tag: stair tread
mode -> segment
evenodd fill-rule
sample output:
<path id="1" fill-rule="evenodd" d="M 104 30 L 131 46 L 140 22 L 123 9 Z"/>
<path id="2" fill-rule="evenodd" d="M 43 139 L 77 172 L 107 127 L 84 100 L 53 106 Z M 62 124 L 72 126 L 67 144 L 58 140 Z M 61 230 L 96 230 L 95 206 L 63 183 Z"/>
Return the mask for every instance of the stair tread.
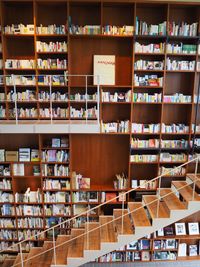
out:
<path id="1" fill-rule="evenodd" d="M 41 258 L 40 257 L 40 262 L 38 262 L 38 266 L 41 267 L 49 267 L 51 263 L 53 255 L 53 250 L 51 250 L 47 252 L 40 256 Z M 51 241 L 45 241 L 43 247 L 42 251 L 45 251 L 53 247 L 53 242 Z"/>
<path id="2" fill-rule="evenodd" d="M 28 255 L 27 260 L 24 265 L 24 267 L 38 267 L 38 261 L 39 263 L 42 255 L 36 257 L 32 259 L 31 258 L 40 253 L 40 251 L 41 253 L 43 248 L 41 247 L 32 247 L 29 252 Z"/>
<path id="3" fill-rule="evenodd" d="M 194 173 L 189 173 L 185 176 L 188 178 L 193 181 L 196 180 L 195 183 L 196 187 L 200 188 L 200 178 L 200 174 L 197 174 L 196 177 Z M 199 180 L 197 180 L 198 178 Z"/>
<path id="4" fill-rule="evenodd" d="M 132 218 L 134 226 L 137 227 L 151 226 L 151 224 L 146 213 L 144 208 L 142 204 L 142 203 L 133 202 L 129 202 L 128 205 L 128 206 L 130 210 L 131 214 L 130 214 Z M 136 210 L 137 211 L 133 212 L 132 211 Z"/>
<path id="5" fill-rule="evenodd" d="M 187 182 L 183 181 L 172 181 L 172 183 L 178 190 L 181 195 L 185 201 L 191 201 L 193 197 L 193 189 L 190 185 L 189 186 Z M 200 197 L 195 191 L 194 193 L 194 200 L 196 201 L 200 201 Z M 180 187 L 184 187 L 185 188 L 183 188 Z M 178 188 L 182 188 L 181 189 L 180 189 Z"/>
<path id="6" fill-rule="evenodd" d="M 62 245 L 57 248 L 56 249 L 56 264 L 61 264 L 66 265 L 67 263 L 67 259 L 68 249 L 69 243 L 67 243 Z M 64 243 L 69 240 L 70 240 L 70 235 L 58 235 L 57 239 L 56 240 L 56 244 L 55 244 L 56 246 L 60 244 Z M 54 258 L 52 254 L 52 259 L 51 263 L 53 266 L 54 262 Z"/>
<path id="7" fill-rule="evenodd" d="M 172 189 L 168 188 L 161 188 L 160 190 L 160 194 L 161 196 L 165 196 L 165 197 L 162 198 L 162 199 L 170 211 L 171 210 L 182 210 L 186 209 L 185 205 L 181 202 L 173 192 Z M 166 196 L 164 195 L 168 195 Z"/>
<path id="8" fill-rule="evenodd" d="M 68 250 L 68 258 L 79 258 L 83 257 L 84 243 L 84 236 L 80 236 L 82 237 L 77 238 L 70 242 L 69 241 Z M 86 231 L 83 229 L 72 229 L 71 232 L 71 238 L 73 238 L 80 235 L 84 233 Z"/>
<path id="9" fill-rule="evenodd" d="M 9 267 L 13 266 L 13 265 L 15 261 L 15 259 L 13 258 L 8 257 L 10 258 L 6 258 L 3 263 L 2 267 Z"/>
<path id="10" fill-rule="evenodd" d="M 16 258 L 13 265 L 16 265 L 16 267 L 21 267 L 21 256 L 19 253 L 16 257 Z M 24 260 L 27 259 L 28 255 L 28 253 L 23 253 L 22 256 Z"/>
<path id="11" fill-rule="evenodd" d="M 117 242 L 116 234 L 114 228 L 114 223 L 112 223 L 114 222 L 110 223 L 100 228 L 101 236 L 101 242 Z M 101 225 L 105 224 L 113 220 L 114 217 L 112 216 L 101 216 L 99 217 L 100 223 Z"/>
<path id="12" fill-rule="evenodd" d="M 128 215 L 124 216 L 123 219 L 123 233 L 122 232 L 122 218 L 120 218 L 122 215 L 122 209 L 114 209 L 113 212 L 114 218 L 118 218 L 119 216 L 119 219 L 114 221 L 114 224 L 117 230 L 117 231 L 119 234 L 133 234 L 133 230 L 129 215 L 130 214 L 127 214 L 128 212 L 128 210 L 124 209 L 124 214 L 126 214 Z"/>
<path id="13" fill-rule="evenodd" d="M 158 218 L 157 217 L 157 205 L 158 199 L 156 195 L 147 195 L 143 196 L 143 199 L 146 205 L 147 204 L 149 204 L 149 205 L 147 205 L 147 208 L 149 212 L 152 219 Z M 159 204 L 159 208 L 158 217 L 161 218 L 169 218 L 169 213 L 166 209 L 163 203 L 161 201 Z M 150 204 L 149 203 L 152 203 Z"/>
<path id="14" fill-rule="evenodd" d="M 100 250 L 100 228 L 89 233 L 88 236 L 86 233 L 84 240 L 84 249 L 87 250 Z M 86 223 L 85 226 L 86 232 L 99 227 L 100 225 L 100 223 L 96 222 L 88 222 L 90 223 Z M 94 241 L 95 239 L 95 243 Z"/>

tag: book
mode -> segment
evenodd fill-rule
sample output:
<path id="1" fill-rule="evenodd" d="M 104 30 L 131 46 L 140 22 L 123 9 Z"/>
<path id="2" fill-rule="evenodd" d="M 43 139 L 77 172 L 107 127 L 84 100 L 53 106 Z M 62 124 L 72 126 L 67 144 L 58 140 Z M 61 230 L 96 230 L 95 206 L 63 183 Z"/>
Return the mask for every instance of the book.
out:
<path id="1" fill-rule="evenodd" d="M 57 146 L 58 148 L 61 147 L 61 142 L 60 138 L 52 138 L 52 147 L 56 148 Z"/>
<path id="2" fill-rule="evenodd" d="M 187 254 L 187 244 L 185 243 L 179 243 L 178 250 L 178 257 L 185 257 Z"/>
<path id="3" fill-rule="evenodd" d="M 80 181 L 80 189 L 89 189 L 90 187 L 90 178 L 88 178 L 82 177 Z"/>
<path id="4" fill-rule="evenodd" d="M 168 227 L 164 227 L 164 234 L 165 236 L 169 236 L 174 235 L 174 230 L 172 226 L 166 226 Z"/>
<path id="5" fill-rule="evenodd" d="M 96 85 L 99 83 L 101 85 L 115 85 L 115 56 L 113 55 L 94 55 L 93 72 L 94 76 L 93 80 L 93 84 Z"/>
<path id="6" fill-rule="evenodd" d="M 31 160 L 32 162 L 39 161 L 40 160 L 39 155 L 39 150 L 37 149 L 32 149 L 31 152 Z"/>
<path id="7" fill-rule="evenodd" d="M 189 245 L 189 256 L 197 256 L 198 254 L 198 246 L 196 245 Z"/>
<path id="8" fill-rule="evenodd" d="M 14 165 L 13 163 L 13 175 L 18 176 L 24 176 L 24 164 L 19 164 L 15 163 Z"/>
<path id="9" fill-rule="evenodd" d="M 29 162 L 30 160 L 31 153 L 31 149 L 29 148 L 19 148 L 19 161 L 22 162 Z"/>
<path id="10" fill-rule="evenodd" d="M 4 162 L 5 160 L 5 150 L 4 149 L 0 149 L 0 162 Z"/>
<path id="11" fill-rule="evenodd" d="M 192 223 L 188 223 L 188 227 L 189 235 L 199 235 L 199 223 L 197 222 L 190 222 Z"/>
<path id="12" fill-rule="evenodd" d="M 105 200 L 106 202 L 112 199 L 113 199 L 112 202 L 117 202 L 117 200 L 113 198 L 116 198 L 117 197 L 117 193 L 106 192 L 106 199 Z"/>
<path id="13" fill-rule="evenodd" d="M 150 261 L 150 252 L 148 251 L 142 251 L 141 254 L 141 261 Z"/>
<path id="14" fill-rule="evenodd" d="M 176 235 L 186 235 L 186 230 L 185 223 L 175 223 L 175 229 Z"/>

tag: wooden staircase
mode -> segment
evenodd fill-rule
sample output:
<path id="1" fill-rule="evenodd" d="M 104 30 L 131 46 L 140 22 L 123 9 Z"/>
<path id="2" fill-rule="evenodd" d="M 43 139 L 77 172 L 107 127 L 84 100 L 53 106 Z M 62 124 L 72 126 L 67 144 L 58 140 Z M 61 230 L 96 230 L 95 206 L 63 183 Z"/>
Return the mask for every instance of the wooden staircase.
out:
<path id="1" fill-rule="evenodd" d="M 187 174 L 186 181 L 173 181 L 170 188 L 159 188 L 156 195 L 144 195 L 141 202 L 129 202 L 126 209 L 113 209 L 113 216 L 105 216 L 101 215 L 98 222 L 85 223 L 85 228 L 71 229 L 71 235 L 59 235 L 54 243 L 60 246 L 54 249 L 32 259 L 34 255 L 44 252 L 49 249 L 53 248 L 53 241 L 44 242 L 43 247 L 31 248 L 30 252 L 22 255 L 25 261 L 24 267 L 76 267 L 93 260 L 98 257 L 117 249 L 133 241 L 143 237 L 164 227 L 188 216 L 200 210 L 200 197 L 197 192 L 193 193 L 193 184 L 195 180 L 195 190 L 200 189 L 200 174 L 195 178 L 194 174 Z M 8 257 L 4 262 L 2 267 L 21 266 L 21 256 L 19 253 L 16 258 Z M 89 231 L 91 232 L 86 235 L 83 234 Z M 157 207 L 160 210 L 157 212 Z M 55 252 L 56 257 L 53 256 Z"/>

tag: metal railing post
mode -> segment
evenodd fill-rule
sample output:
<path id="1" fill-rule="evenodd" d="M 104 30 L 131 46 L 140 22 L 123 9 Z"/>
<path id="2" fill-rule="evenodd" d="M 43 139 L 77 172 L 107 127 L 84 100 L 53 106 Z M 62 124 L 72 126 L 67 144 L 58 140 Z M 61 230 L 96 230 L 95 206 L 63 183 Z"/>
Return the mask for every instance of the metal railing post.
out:
<path id="1" fill-rule="evenodd" d="M 124 230 L 124 203 L 125 195 L 123 192 L 122 197 L 122 223 L 121 230 L 121 234 L 123 234 Z"/>
<path id="2" fill-rule="evenodd" d="M 25 267 L 24 266 L 23 256 L 21 243 L 19 243 L 20 252 L 21 266 L 21 267 Z"/>
<path id="3" fill-rule="evenodd" d="M 55 230 L 54 229 L 56 228 L 51 229 L 53 230 L 53 255 L 54 261 L 54 265 L 56 265 L 56 251 L 55 244 L 56 246 L 55 235 Z"/>
<path id="4" fill-rule="evenodd" d="M 159 216 L 159 209 L 161 197 L 160 196 L 160 192 L 161 182 L 162 176 L 159 177 L 158 190 L 158 196 L 157 209 L 156 218 L 160 217 Z"/>
<path id="5" fill-rule="evenodd" d="M 196 183 L 198 168 L 198 156 L 195 161 L 195 178 L 193 184 L 193 189 L 192 200 L 194 200 L 195 191 Z"/>

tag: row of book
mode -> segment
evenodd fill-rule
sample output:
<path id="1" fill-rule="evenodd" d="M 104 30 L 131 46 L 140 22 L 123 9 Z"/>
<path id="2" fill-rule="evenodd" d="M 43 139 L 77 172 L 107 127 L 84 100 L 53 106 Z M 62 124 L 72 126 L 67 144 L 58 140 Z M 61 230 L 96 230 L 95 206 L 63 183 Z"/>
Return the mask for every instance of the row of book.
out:
<path id="1" fill-rule="evenodd" d="M 30 118 L 37 118 L 38 115 L 37 110 L 36 108 L 24 108 L 20 107 L 22 108 L 17 108 L 17 116 L 20 118 L 25 118 L 23 119 Z M 13 109 L 10 109 L 8 110 L 9 114 L 8 114 L 10 118 L 16 118 L 16 110 L 14 107 Z"/>
<path id="2" fill-rule="evenodd" d="M 101 122 L 101 126 L 102 132 L 109 133 L 114 133 L 112 132 L 116 133 L 118 132 L 119 133 L 128 133 L 129 131 L 129 121 L 127 120 L 125 121 L 113 122 L 105 123 Z"/>
<path id="3" fill-rule="evenodd" d="M 146 75 L 140 76 L 136 74 L 134 74 L 134 85 L 137 86 L 155 86 L 153 87 L 161 86 L 159 87 L 163 86 L 163 77 L 159 77 L 159 76 L 155 74 L 153 75 Z"/>
<path id="4" fill-rule="evenodd" d="M 197 21 L 196 23 L 189 24 L 185 22 L 182 21 L 181 23 L 177 24 L 175 22 L 171 22 L 169 23 L 168 34 L 172 36 L 185 36 L 192 37 L 197 36 L 198 25 Z"/>
<path id="5" fill-rule="evenodd" d="M 166 63 L 167 70 L 183 70 L 194 71 L 195 69 L 195 61 L 188 61 L 184 60 L 184 61 L 169 59 L 171 58 L 167 58 Z"/>
<path id="6" fill-rule="evenodd" d="M 136 35 L 154 35 L 152 36 L 161 35 L 166 35 L 167 25 L 166 21 L 165 21 L 161 23 L 156 25 L 155 23 L 154 25 L 152 24 L 148 25 L 147 23 L 141 20 L 140 21 L 138 17 L 136 17 L 136 24 L 135 31 Z"/>
<path id="7" fill-rule="evenodd" d="M 116 176 L 116 179 L 113 181 L 114 189 L 125 189 L 129 187 L 128 182 L 128 178 L 123 172 L 122 174 L 118 174 L 114 175 Z"/>
<path id="8" fill-rule="evenodd" d="M 6 116 L 6 110 L 4 106 L 0 105 L 0 118 L 5 118 Z"/>
<path id="9" fill-rule="evenodd" d="M 36 65 L 34 59 L 19 59 L 21 60 L 15 59 L 6 59 L 5 64 L 5 68 L 8 69 L 34 69 Z"/>
<path id="10" fill-rule="evenodd" d="M 3 228 L 16 228 L 16 220 L 15 219 L 11 219 L 1 218 L 0 223 L 0 227 Z"/>
<path id="11" fill-rule="evenodd" d="M 192 96 L 190 95 L 185 95 L 180 93 L 176 93 L 172 95 L 165 95 L 164 94 L 163 101 L 169 103 L 167 102 L 172 103 L 191 103 L 192 99 Z"/>
<path id="12" fill-rule="evenodd" d="M 177 168 L 176 166 L 172 167 L 168 167 L 162 166 L 160 167 L 159 168 L 159 175 L 172 176 L 184 176 L 186 173 L 186 169 L 185 167 L 181 167 Z"/>
<path id="13" fill-rule="evenodd" d="M 3 216 L 14 216 L 15 214 L 15 209 L 13 205 L 9 204 L 3 204 L 2 206 L 1 204 L 0 211 L 0 215 Z"/>
<path id="14" fill-rule="evenodd" d="M 48 177 L 55 176 L 61 177 L 64 176 L 69 176 L 69 167 L 65 165 L 59 164 L 52 164 L 54 165 L 46 164 L 42 164 L 42 176 L 50 176 Z"/>
<path id="15" fill-rule="evenodd" d="M 4 28 L 4 33 L 7 34 L 34 34 L 34 24 L 29 24 L 25 25 L 21 23 L 20 24 L 16 24 L 6 25 Z"/>
<path id="16" fill-rule="evenodd" d="M 36 95 L 36 91 L 34 90 L 30 90 L 28 89 L 24 91 L 17 92 L 15 93 L 12 89 L 11 91 L 7 93 L 7 100 L 10 101 L 36 101 L 37 99 Z"/>
<path id="17" fill-rule="evenodd" d="M 44 227 L 44 223 L 43 218 L 25 217 L 27 218 L 18 218 L 17 220 L 17 224 L 18 228 L 42 228 Z"/>
<path id="18" fill-rule="evenodd" d="M 131 188 L 135 188 L 139 187 L 141 189 L 151 190 L 155 190 L 157 187 L 157 181 L 155 180 L 153 181 L 140 179 L 138 180 L 132 179 L 131 182 Z"/>
<path id="19" fill-rule="evenodd" d="M 119 26 L 110 25 L 106 25 L 102 27 L 102 34 L 107 35 L 126 35 L 131 36 L 133 35 L 134 27 L 129 25 L 125 25 L 121 27 Z"/>
<path id="20" fill-rule="evenodd" d="M 33 235 L 35 240 L 40 240 L 45 238 L 45 234 L 43 232 L 42 234 L 40 230 L 33 230 L 29 229 L 25 230 L 25 229 L 23 230 L 18 230 L 18 237 L 19 241 L 27 239 L 31 239 L 33 240 L 32 236 L 33 238 Z"/>
<path id="21" fill-rule="evenodd" d="M 43 26 L 41 23 L 39 27 L 38 25 L 36 28 L 36 32 L 37 34 L 46 35 L 56 34 L 61 35 L 65 35 L 67 32 L 67 26 L 65 25 L 59 25 L 51 24 L 53 25 Z"/>
<path id="22" fill-rule="evenodd" d="M 98 202 L 99 198 L 98 197 L 98 192 L 96 191 L 87 192 L 85 191 L 81 191 L 79 192 L 73 192 L 72 195 L 72 202 Z"/>
<path id="23" fill-rule="evenodd" d="M 47 108 L 40 108 L 39 111 L 39 116 L 42 118 L 51 118 L 51 111 L 52 113 L 52 117 L 55 118 L 61 118 L 65 119 L 69 117 L 69 110 L 68 108 L 64 108 L 58 107 L 56 108 L 51 108 L 53 109 Z"/>
<path id="24" fill-rule="evenodd" d="M 14 201 L 14 195 L 11 193 L 0 191 L 0 203 L 13 203 Z"/>
<path id="25" fill-rule="evenodd" d="M 158 155 L 150 154 L 133 154 L 135 155 L 131 155 L 130 158 L 130 162 L 134 162 L 138 163 L 143 162 L 157 162 L 158 160 Z"/>
<path id="26" fill-rule="evenodd" d="M 69 136 L 67 135 L 65 136 L 57 137 L 46 139 L 44 140 L 44 144 L 42 144 L 46 147 L 51 148 L 64 148 L 62 149 L 66 148 L 65 149 L 69 148 Z"/>
<path id="27" fill-rule="evenodd" d="M 96 34 L 94 35 L 98 34 L 101 34 L 101 26 L 99 25 L 88 25 L 82 26 L 71 24 L 69 28 L 70 35 L 71 34 L 92 34 L 90 35 Z"/>
<path id="28" fill-rule="evenodd" d="M 8 240 L 16 239 L 16 240 L 18 239 L 18 235 L 16 231 L 6 230 L 0 230 L 0 239 L 3 240 L 3 239 Z"/>
<path id="29" fill-rule="evenodd" d="M 160 153 L 160 162 L 165 162 L 163 163 L 170 162 L 183 162 L 187 160 L 187 155 L 183 153 L 179 153 L 173 154 L 167 152 L 165 153 Z M 135 154 L 130 156 L 130 161 L 133 162 L 139 163 L 142 162 L 158 162 L 159 157 L 157 156 L 159 155 L 151 154 Z"/>
<path id="30" fill-rule="evenodd" d="M 37 52 L 67 52 L 67 43 L 65 41 L 61 42 L 50 42 L 48 43 L 40 41 L 36 41 L 36 48 Z"/>
<path id="31" fill-rule="evenodd" d="M 126 91 L 128 92 L 113 92 L 115 93 L 107 92 L 103 91 L 102 94 L 102 102 L 130 102 L 131 100 L 131 90 Z"/>
<path id="32" fill-rule="evenodd" d="M 70 107 L 70 117 L 73 118 L 95 118 L 93 119 L 97 118 L 98 113 L 97 108 L 96 106 L 89 108 L 85 109 L 87 108 L 82 108 L 78 109 L 73 107 Z"/>
<path id="33" fill-rule="evenodd" d="M 155 103 L 160 103 L 162 100 L 162 94 L 160 93 L 148 94 L 150 93 L 133 93 L 133 102 L 140 102 Z"/>
<path id="34" fill-rule="evenodd" d="M 70 94 L 69 99 L 72 101 L 97 101 L 97 93 L 91 94 L 83 94 L 78 93 L 74 94 Z"/>
<path id="35" fill-rule="evenodd" d="M 178 43 L 171 43 L 173 44 L 169 43 L 167 45 L 167 53 L 182 54 L 196 54 L 197 50 L 197 45 L 191 44 L 183 44 L 181 41 L 180 43 L 176 44 Z"/>
<path id="36" fill-rule="evenodd" d="M 82 177 L 84 176 L 81 174 L 79 174 L 74 171 L 71 174 L 71 181 L 72 189 L 89 189 L 90 187 L 90 178 L 86 177 Z"/>
<path id="37" fill-rule="evenodd" d="M 71 207 L 67 205 L 63 204 L 55 204 L 51 205 L 45 205 L 45 209 L 44 209 L 46 217 L 47 216 L 71 216 Z"/>
<path id="38" fill-rule="evenodd" d="M 11 165 L 0 165 L 0 176 L 10 176 L 11 175 L 10 166 Z"/>
<path id="39" fill-rule="evenodd" d="M 164 66 L 164 61 L 152 61 L 140 59 L 140 60 L 135 61 L 134 66 L 135 69 L 138 70 L 163 70 Z"/>
<path id="40" fill-rule="evenodd" d="M 38 94 L 38 100 L 41 101 L 50 101 L 50 100 L 54 102 L 55 101 L 68 101 L 68 95 L 67 93 L 63 93 L 59 91 L 52 92 L 51 94 L 47 91 L 40 90 Z"/>
<path id="41" fill-rule="evenodd" d="M 41 156 L 43 162 L 68 162 L 69 160 L 69 152 L 65 150 L 47 149 L 49 150 L 43 150 Z"/>
<path id="42" fill-rule="evenodd" d="M 53 202 L 57 203 L 62 202 L 60 203 L 66 202 L 70 202 L 71 200 L 71 196 L 69 192 L 54 192 L 56 193 L 49 192 L 45 192 L 44 195 L 44 201 L 45 203 L 49 203 Z"/>
<path id="43" fill-rule="evenodd" d="M 8 190 L 11 190 L 12 189 L 11 180 L 9 179 L 2 178 L 4 179 L 0 180 L 0 190 L 4 189 Z"/>
<path id="44" fill-rule="evenodd" d="M 70 182 L 69 180 L 65 180 L 49 179 L 45 179 L 43 182 L 43 189 L 45 190 L 49 190 L 53 189 L 56 190 L 63 189 L 61 190 L 66 190 L 70 189 Z"/>
<path id="45" fill-rule="evenodd" d="M 25 193 L 15 193 L 15 202 L 20 203 L 18 202 L 23 202 L 30 203 L 28 202 L 41 203 L 42 201 L 42 194 L 40 189 L 39 188 L 35 191 L 30 190 L 30 187 L 28 187 Z"/>
<path id="46" fill-rule="evenodd" d="M 16 206 L 16 212 L 17 216 L 41 216 L 42 214 L 42 207 L 34 205 L 20 205 Z"/>
<path id="47" fill-rule="evenodd" d="M 37 67 L 40 69 L 67 69 L 67 60 L 65 59 L 58 59 L 60 58 L 55 59 L 47 58 L 49 59 L 44 59 L 38 58 L 37 61 Z"/>
<path id="48" fill-rule="evenodd" d="M 39 161 L 39 151 L 38 149 L 24 148 L 19 148 L 19 150 L 13 151 L 6 150 L 4 149 L 0 149 L 0 160 L 1 162 L 8 161 L 8 162 L 11 161 L 29 162 L 35 162 Z M 15 171 L 15 167 L 17 167 L 14 163 L 13 165 L 13 171 Z"/>
<path id="49" fill-rule="evenodd" d="M 67 71 L 63 71 L 65 72 L 61 75 L 62 74 L 56 75 L 38 75 L 37 80 L 38 85 L 47 85 L 58 86 L 62 86 L 67 85 L 68 81 L 67 75 L 68 73 Z"/>
<path id="50" fill-rule="evenodd" d="M 156 44 L 154 43 L 148 44 L 144 44 L 137 42 L 135 42 L 135 53 L 164 53 L 165 51 L 165 43 L 160 43 Z"/>

